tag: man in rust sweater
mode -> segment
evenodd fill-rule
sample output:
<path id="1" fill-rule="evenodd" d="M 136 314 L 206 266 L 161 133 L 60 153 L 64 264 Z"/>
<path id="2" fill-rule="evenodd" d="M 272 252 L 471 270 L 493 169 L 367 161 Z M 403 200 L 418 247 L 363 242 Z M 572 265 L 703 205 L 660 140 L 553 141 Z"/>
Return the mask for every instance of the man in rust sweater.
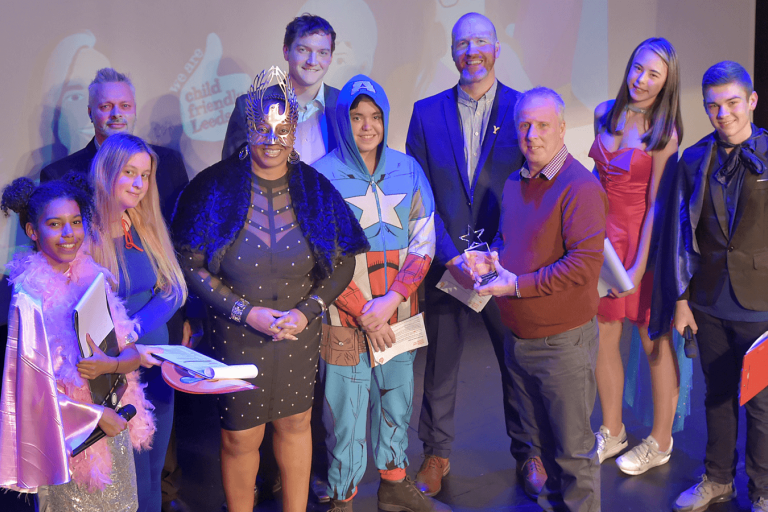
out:
<path id="1" fill-rule="evenodd" d="M 494 246 L 498 251 L 497 278 L 483 286 L 478 282 L 476 288 L 481 295 L 495 295 L 505 324 L 510 330 L 505 339 L 506 364 L 510 368 L 518 395 L 519 409 L 523 424 L 531 435 L 534 449 L 540 450 L 548 479 L 537 501 L 544 510 L 562 510 L 592 512 L 600 510 L 599 466 L 595 439 L 589 421 L 596 397 L 595 368 L 598 344 L 598 332 L 595 318 L 599 300 L 597 284 L 603 257 L 607 200 L 601 186 L 591 173 L 569 154 L 564 144 L 565 129 L 563 100 L 551 89 L 539 87 L 523 93 L 518 100 L 514 111 L 519 143 L 527 163 L 507 179 L 503 192 L 500 226 Z"/>

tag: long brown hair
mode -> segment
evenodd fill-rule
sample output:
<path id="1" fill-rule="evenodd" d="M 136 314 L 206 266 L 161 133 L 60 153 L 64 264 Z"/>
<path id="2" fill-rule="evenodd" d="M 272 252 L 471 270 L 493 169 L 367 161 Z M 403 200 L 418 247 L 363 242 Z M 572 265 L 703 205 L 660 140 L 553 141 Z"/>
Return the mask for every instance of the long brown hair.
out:
<path id="1" fill-rule="evenodd" d="M 157 156 L 150 146 L 141 138 L 128 134 L 111 135 L 104 141 L 91 164 L 90 177 L 95 194 L 95 219 L 93 232 L 95 241 L 92 248 L 94 260 L 109 270 L 118 281 L 115 286 L 119 286 L 120 268 L 128 286 L 131 280 L 125 271 L 124 244 L 113 242 L 110 228 L 114 219 L 119 218 L 122 212 L 114 196 L 115 186 L 124 167 L 135 154 L 147 153 L 151 160 L 151 168 L 148 191 L 136 207 L 126 211 L 140 239 L 157 277 L 156 286 L 166 297 L 175 296 L 180 304 L 186 300 L 187 287 L 165 224 L 161 213 L 156 178 Z"/>
<path id="2" fill-rule="evenodd" d="M 668 143 L 673 134 L 677 132 L 678 144 L 683 141 L 683 127 L 680 106 L 680 72 L 676 51 L 669 41 L 664 38 L 649 38 L 639 44 L 630 56 L 618 94 L 611 109 L 601 118 L 600 124 L 606 127 L 607 131 L 612 134 L 616 134 L 621 117 L 630 101 L 630 97 L 627 79 L 636 55 L 643 49 L 647 49 L 653 52 L 667 64 L 667 77 L 665 83 L 645 117 L 649 127 L 642 139 L 648 151 L 663 149 Z"/>

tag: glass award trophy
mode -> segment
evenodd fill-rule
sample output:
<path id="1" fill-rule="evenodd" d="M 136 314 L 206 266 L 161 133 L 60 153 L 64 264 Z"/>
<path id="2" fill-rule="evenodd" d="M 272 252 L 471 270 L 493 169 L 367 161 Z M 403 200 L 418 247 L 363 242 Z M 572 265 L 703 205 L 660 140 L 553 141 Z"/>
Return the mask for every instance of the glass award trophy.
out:
<path id="1" fill-rule="evenodd" d="M 464 252 L 465 260 L 476 275 L 480 277 L 482 286 L 486 284 L 498 277 L 488 243 L 480 240 L 484 230 L 473 231 L 470 225 L 468 226 L 467 233 L 459 238 L 467 242 L 467 248 Z"/>

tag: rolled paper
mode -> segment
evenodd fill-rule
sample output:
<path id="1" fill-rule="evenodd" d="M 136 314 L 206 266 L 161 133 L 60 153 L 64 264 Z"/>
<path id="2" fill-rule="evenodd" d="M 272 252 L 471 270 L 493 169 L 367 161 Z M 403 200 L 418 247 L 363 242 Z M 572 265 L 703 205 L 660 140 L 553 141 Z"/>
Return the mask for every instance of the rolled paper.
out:
<path id="1" fill-rule="evenodd" d="M 258 368 L 252 364 L 245 364 L 241 365 L 235 365 L 216 367 L 209 367 L 204 370 L 205 376 L 210 379 L 246 379 L 255 378 L 258 374 Z"/>
<path id="2" fill-rule="evenodd" d="M 618 256 L 608 238 L 604 239 L 604 259 L 598 284 L 598 291 L 600 296 L 603 297 L 607 295 L 609 290 L 616 289 L 621 292 L 627 291 L 633 288 L 634 284 L 628 275 L 621 260 Z"/>

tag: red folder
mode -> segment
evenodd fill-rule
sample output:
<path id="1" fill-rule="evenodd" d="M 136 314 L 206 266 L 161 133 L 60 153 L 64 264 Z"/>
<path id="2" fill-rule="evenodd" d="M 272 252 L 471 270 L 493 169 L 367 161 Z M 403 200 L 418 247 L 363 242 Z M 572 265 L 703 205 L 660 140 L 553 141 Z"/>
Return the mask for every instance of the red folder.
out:
<path id="1" fill-rule="evenodd" d="M 164 379 L 168 385 L 179 391 L 192 394 L 218 394 L 231 393 L 240 391 L 258 389 L 258 387 L 244 380 L 238 379 L 218 379 L 220 380 L 194 379 L 195 375 L 189 372 L 185 369 L 167 360 L 161 364 L 161 372 Z"/>
<path id="2" fill-rule="evenodd" d="M 768 386 L 768 340 L 768 331 L 756 340 L 744 356 L 741 377 L 740 400 L 741 407 L 748 401 Z"/>

